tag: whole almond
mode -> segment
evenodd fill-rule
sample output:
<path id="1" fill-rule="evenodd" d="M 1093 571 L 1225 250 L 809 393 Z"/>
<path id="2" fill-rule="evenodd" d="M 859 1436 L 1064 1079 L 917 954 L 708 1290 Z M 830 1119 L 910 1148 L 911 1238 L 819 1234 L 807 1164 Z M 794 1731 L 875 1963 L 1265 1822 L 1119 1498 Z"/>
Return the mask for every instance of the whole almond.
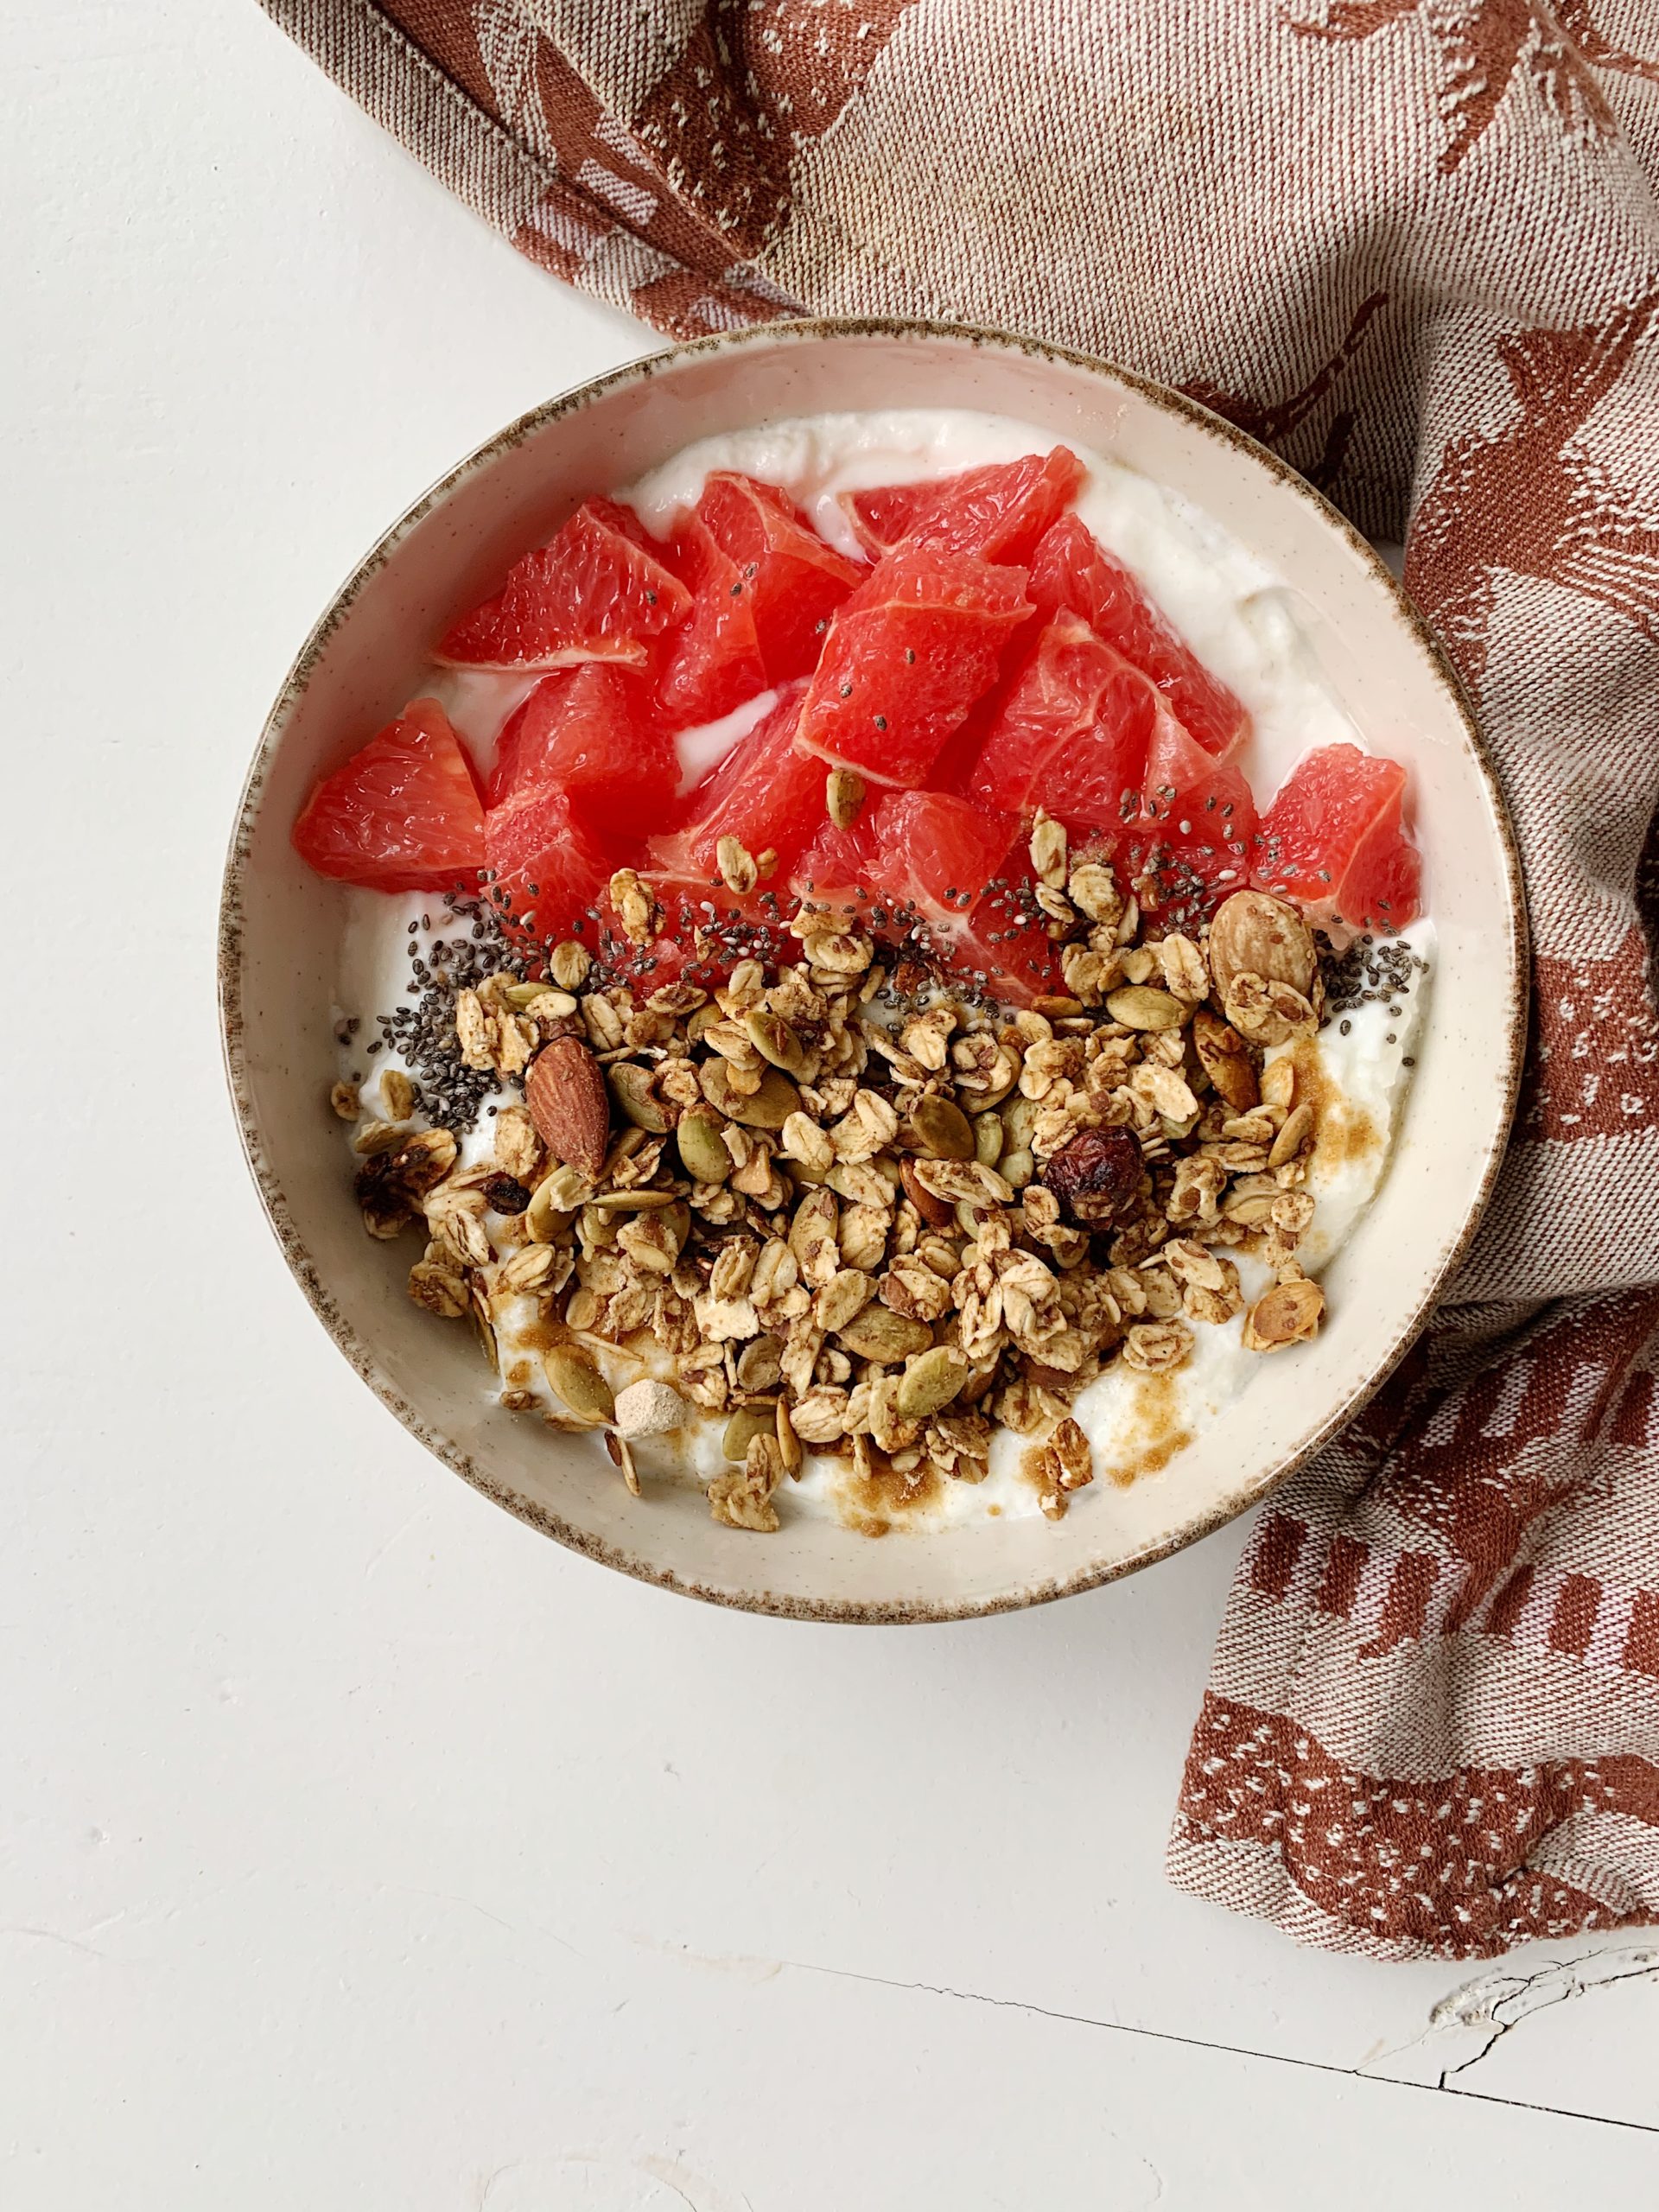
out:
<path id="1" fill-rule="evenodd" d="M 880 1304 L 868 1303 L 837 1332 L 841 1344 L 856 1357 L 887 1363 L 905 1360 L 931 1346 L 933 1333 L 928 1325 L 901 1315 Z"/>
<path id="2" fill-rule="evenodd" d="M 913 1149 L 939 1159 L 966 1160 L 976 1157 L 974 1127 L 953 1101 L 936 1094 L 928 1094 L 919 1101 L 911 1114 L 909 1130 Z"/>
<path id="3" fill-rule="evenodd" d="M 606 1159 L 610 1122 L 609 1100 L 603 1074 L 588 1047 L 575 1038 L 565 1037 L 549 1045 L 531 1061 L 525 1081 L 526 1103 L 538 1134 L 554 1158 L 597 1179 Z"/>

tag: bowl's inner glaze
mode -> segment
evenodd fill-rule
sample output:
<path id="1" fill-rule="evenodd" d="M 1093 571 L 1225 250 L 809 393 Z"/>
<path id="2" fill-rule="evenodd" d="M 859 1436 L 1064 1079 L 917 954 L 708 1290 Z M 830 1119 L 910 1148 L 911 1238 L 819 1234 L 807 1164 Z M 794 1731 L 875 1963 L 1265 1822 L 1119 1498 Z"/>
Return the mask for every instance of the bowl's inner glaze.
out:
<path id="1" fill-rule="evenodd" d="M 1519 889 L 1506 827 L 1452 684 L 1369 551 L 1324 505 L 1224 427 L 1163 395 L 1041 349 L 937 332 L 799 327 L 709 342 L 623 372 L 540 412 L 484 448 L 399 524 L 330 609 L 276 705 L 250 785 L 227 878 L 223 987 L 232 1078 L 257 1177 L 289 1259 L 337 1342 L 402 1419 L 471 1481 L 551 1533 L 628 1569 L 733 1603 L 849 1618 L 937 1617 L 1027 1602 L 1118 1573 L 1219 1524 L 1255 1500 L 1369 1390 L 1415 1330 L 1430 1295 L 1467 1236 L 1507 1131 L 1522 1023 Z M 1159 1473 L 1124 1488 L 1096 1483 L 1057 1525 L 1040 1519 L 873 1540 L 815 1517 L 762 1538 L 717 1526 L 690 1487 L 632 1498 L 598 1449 L 499 1408 L 469 1331 L 438 1327 L 405 1296 L 408 1252 L 365 1239 L 349 1191 L 350 1166 L 325 1097 L 334 1055 L 331 1021 L 343 899 L 292 854 L 288 830 L 309 785 L 398 709 L 420 681 L 425 641 L 589 492 L 631 481 L 695 438 L 772 418 L 837 410 L 935 405 L 972 408 L 1023 419 L 1140 469 L 1190 499 L 1285 578 L 1324 671 L 1370 745 L 1409 765 L 1440 955 L 1417 1072 L 1389 1174 L 1372 1209 L 1325 1275 L 1331 1317 L 1316 1342 L 1270 1362 L 1227 1414 Z"/>

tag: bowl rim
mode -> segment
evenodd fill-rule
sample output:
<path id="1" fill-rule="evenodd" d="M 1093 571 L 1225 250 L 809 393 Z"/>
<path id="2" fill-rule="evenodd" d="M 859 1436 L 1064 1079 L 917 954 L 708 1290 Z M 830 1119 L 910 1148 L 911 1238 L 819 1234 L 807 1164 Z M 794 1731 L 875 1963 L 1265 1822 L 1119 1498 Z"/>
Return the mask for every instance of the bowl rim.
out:
<path id="1" fill-rule="evenodd" d="M 1409 596 L 1363 534 L 1325 495 L 1258 440 L 1185 393 L 1083 351 L 990 327 L 918 318 L 809 316 L 763 323 L 663 347 L 574 386 L 520 415 L 476 447 L 419 495 L 376 540 L 332 596 L 295 657 L 267 715 L 239 795 L 223 874 L 217 933 L 217 986 L 222 1059 L 245 1158 L 280 1250 L 318 1320 L 360 1377 L 406 1429 L 474 1490 L 564 1547 L 641 1581 L 722 1607 L 772 1617 L 847 1624 L 925 1624 L 977 1618 L 1024 1609 L 1110 1583 L 1186 1548 L 1263 1502 L 1357 1415 L 1388 1380 L 1426 1325 L 1441 1293 L 1478 1236 L 1507 1154 L 1523 1069 L 1529 1006 L 1529 937 L 1522 872 L 1506 804 L 1461 677 Z M 1369 569 L 1440 677 L 1462 727 L 1496 827 L 1504 865 L 1510 983 L 1501 1122 L 1459 1230 L 1440 1253 L 1421 1294 L 1364 1381 L 1237 1494 L 1129 1556 L 981 1598 L 869 1601 L 811 1598 L 709 1586 L 586 1530 L 496 1481 L 475 1459 L 442 1433 L 393 1385 L 318 1273 L 265 1154 L 250 1080 L 242 988 L 243 878 L 267 778 L 288 720 L 329 639 L 349 614 L 359 594 L 415 528 L 472 474 L 557 420 L 690 359 L 845 338 L 945 341 L 1023 353 L 1107 378 L 1255 460 L 1278 484 L 1314 507 Z"/>

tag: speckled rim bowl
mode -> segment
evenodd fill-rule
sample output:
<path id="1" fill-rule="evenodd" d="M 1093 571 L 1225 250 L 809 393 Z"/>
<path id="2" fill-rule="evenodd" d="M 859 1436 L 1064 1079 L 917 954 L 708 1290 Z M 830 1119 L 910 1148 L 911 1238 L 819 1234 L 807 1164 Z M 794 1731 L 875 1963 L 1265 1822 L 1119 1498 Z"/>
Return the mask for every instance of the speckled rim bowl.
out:
<path id="1" fill-rule="evenodd" d="M 1497 1174 L 1515 1099 L 1524 1034 L 1524 925 L 1519 872 L 1501 803 L 1453 675 L 1416 614 L 1368 545 L 1320 497 L 1253 442 L 1178 394 L 1065 350 L 982 331 L 906 322 L 799 322 L 705 340 L 639 361 L 531 411 L 468 457 L 396 522 L 338 593 L 300 653 L 266 723 L 242 799 L 226 872 L 219 958 L 225 1054 L 244 1145 L 279 1243 L 320 1319 L 357 1370 L 410 1432 L 483 1493 L 563 1544 L 635 1576 L 712 1601 L 777 1615 L 853 1622 L 932 1622 L 993 1612 L 1081 1591 L 1167 1555 L 1256 1503 L 1348 1420 L 1401 1357 L 1471 1237 Z M 418 687 L 423 645 L 588 493 L 628 482 L 695 438 L 781 416 L 904 404 L 969 407 L 1019 417 L 1127 462 L 1190 498 L 1287 580 L 1318 656 L 1369 741 L 1410 764 L 1440 956 L 1414 1091 L 1386 1184 L 1326 1275 L 1332 1317 L 1317 1342 L 1264 1365 L 1231 1414 L 1160 1472 L 1125 1487 L 1097 1482 L 1058 1524 L 1039 1517 L 875 1540 L 785 1510 L 782 1532 L 765 1537 L 715 1525 L 695 1486 L 656 1487 L 634 1501 L 595 1446 L 499 1408 L 470 1331 L 440 1327 L 406 1298 L 407 1251 L 365 1239 L 351 1193 L 349 1160 L 325 1097 L 334 1059 L 330 1003 L 343 901 L 292 853 L 289 829 L 314 779 L 359 746 Z"/>

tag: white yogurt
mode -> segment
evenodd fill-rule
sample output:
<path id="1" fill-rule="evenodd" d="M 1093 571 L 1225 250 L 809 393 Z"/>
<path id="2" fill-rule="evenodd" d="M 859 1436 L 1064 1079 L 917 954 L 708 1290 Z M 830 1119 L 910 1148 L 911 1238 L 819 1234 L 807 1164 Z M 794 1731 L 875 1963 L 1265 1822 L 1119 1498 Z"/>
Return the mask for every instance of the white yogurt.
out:
<path id="1" fill-rule="evenodd" d="M 1323 676 L 1280 580 L 1187 500 L 1116 462 L 1074 447 L 1088 474 L 1076 510 L 1097 538 L 1127 564 L 1200 658 L 1236 692 L 1252 714 L 1253 735 L 1239 759 L 1262 804 L 1307 749 L 1338 741 L 1363 744 Z M 818 416 L 708 439 L 691 445 L 622 494 L 656 535 L 664 537 L 714 468 L 739 470 L 786 488 L 830 542 L 856 556 L 858 548 L 836 497 L 841 491 L 923 480 L 1052 448 L 1052 436 L 1007 418 L 947 410 Z M 1420 963 L 1408 992 L 1345 1012 L 1298 1050 L 1308 1058 L 1300 1077 L 1323 1097 L 1320 1136 L 1307 1176 L 1317 1213 L 1298 1255 L 1311 1274 L 1325 1267 L 1351 1234 L 1385 1173 L 1420 1031 L 1435 932 L 1424 920 L 1402 938 Z M 1223 1325 L 1196 1324 L 1193 1353 L 1174 1376 L 1148 1379 L 1116 1363 L 1079 1396 L 1074 1413 L 1090 1437 L 1100 1477 L 1128 1478 L 1159 1469 L 1236 1401 L 1261 1365 L 1242 1345 L 1242 1318 Z M 399 1058 L 366 1052 L 377 1014 L 407 1001 L 410 944 L 443 935 L 447 916 L 422 899 L 352 891 L 340 957 L 338 1014 L 360 1026 L 340 1046 L 341 1074 L 364 1077 L 365 1118 L 383 1113 L 378 1076 Z M 897 1517 L 896 1526 L 952 1525 L 1037 1513 L 1038 1487 L 1023 1468 L 1031 1441 L 998 1429 L 983 1484 L 943 1483 L 924 1509 Z M 486 772 L 501 727 L 537 679 L 440 669 L 424 689 L 440 699 Z M 721 1469 L 720 1420 L 709 1420 L 674 1439 L 645 1440 L 636 1455 L 647 1475 L 703 1481 Z M 787 1496 L 790 1511 L 855 1519 L 868 1512 L 844 1460 L 814 1455 Z M 690 790 L 773 704 L 769 692 L 707 728 L 680 734 L 681 790 Z M 551 1402 L 527 1335 L 537 1318 L 533 1300 L 498 1315 L 504 1383 Z M 464 1165 L 489 1158 L 492 1124 L 486 1113 L 461 1141 Z M 639 1359 L 606 1348 L 601 1355 L 617 1385 L 646 1370 Z M 1243 1260 L 1240 1273 L 1247 1296 L 1258 1295 L 1268 1279 L 1259 1263 Z M 1091 1492 L 1075 1495 L 1071 1510 L 1087 1511 Z"/>

